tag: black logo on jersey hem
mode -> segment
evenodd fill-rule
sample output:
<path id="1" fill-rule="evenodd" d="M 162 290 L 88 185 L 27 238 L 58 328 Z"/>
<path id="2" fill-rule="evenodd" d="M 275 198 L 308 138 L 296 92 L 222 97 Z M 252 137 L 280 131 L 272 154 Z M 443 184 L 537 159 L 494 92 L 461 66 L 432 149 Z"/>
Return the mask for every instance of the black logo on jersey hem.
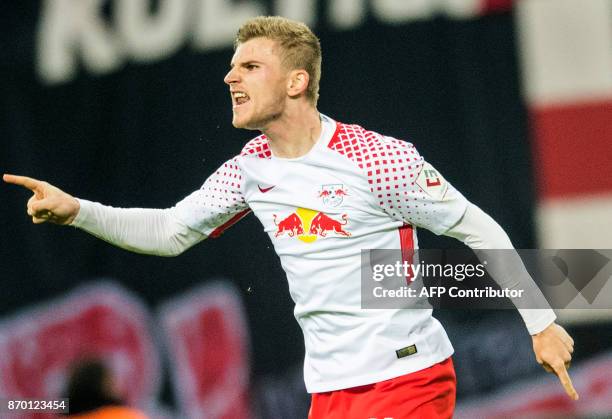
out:
<path id="1" fill-rule="evenodd" d="M 398 359 L 412 355 L 417 353 L 417 349 L 415 344 L 399 349 L 395 351 Z"/>

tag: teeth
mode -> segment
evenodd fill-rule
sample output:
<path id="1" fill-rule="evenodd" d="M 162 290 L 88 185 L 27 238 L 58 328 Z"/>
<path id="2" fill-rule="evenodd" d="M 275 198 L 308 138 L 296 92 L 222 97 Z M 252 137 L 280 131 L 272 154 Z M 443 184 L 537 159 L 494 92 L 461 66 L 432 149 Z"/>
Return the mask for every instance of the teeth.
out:
<path id="1" fill-rule="evenodd" d="M 245 98 L 248 96 L 245 93 L 241 92 L 236 92 L 234 95 L 235 98 Z"/>

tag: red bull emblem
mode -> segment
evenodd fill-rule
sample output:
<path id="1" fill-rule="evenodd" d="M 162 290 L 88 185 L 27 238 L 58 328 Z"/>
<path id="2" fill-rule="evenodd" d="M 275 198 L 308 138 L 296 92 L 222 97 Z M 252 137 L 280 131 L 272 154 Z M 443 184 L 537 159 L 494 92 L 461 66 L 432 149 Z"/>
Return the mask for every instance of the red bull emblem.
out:
<path id="1" fill-rule="evenodd" d="M 319 212 L 312 221 L 311 226 L 309 230 L 310 234 L 317 234 L 322 237 L 326 237 L 327 232 L 334 232 L 343 236 L 350 237 L 351 234 L 343 229 L 343 226 L 347 224 L 348 220 L 347 214 L 342 214 L 342 222 L 335 220 L 321 212 Z"/>
<path id="2" fill-rule="evenodd" d="M 348 220 L 348 214 L 341 215 L 341 220 L 337 220 L 325 214 L 325 213 L 303 208 L 298 208 L 295 212 L 278 222 L 276 213 L 273 215 L 274 223 L 277 227 L 275 234 L 275 238 L 281 236 L 285 233 L 290 237 L 296 237 L 303 242 L 310 243 L 315 241 L 320 237 L 327 237 L 330 233 L 334 236 L 350 237 L 351 233 L 345 230 Z"/>
<path id="3" fill-rule="evenodd" d="M 278 223 L 277 222 L 277 215 L 275 214 L 273 215 L 274 223 L 278 228 L 276 234 L 275 232 L 275 237 L 281 236 L 284 232 L 288 232 L 289 237 L 294 237 L 296 234 L 301 236 L 304 232 L 302 220 L 300 218 L 296 213 L 293 213 Z"/>

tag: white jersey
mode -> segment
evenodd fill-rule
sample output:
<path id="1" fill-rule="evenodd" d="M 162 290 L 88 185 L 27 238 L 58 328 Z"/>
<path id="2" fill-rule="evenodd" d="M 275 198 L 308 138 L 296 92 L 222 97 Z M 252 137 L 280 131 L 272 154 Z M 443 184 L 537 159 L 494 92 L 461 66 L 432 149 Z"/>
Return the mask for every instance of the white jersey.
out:
<path id="1" fill-rule="evenodd" d="M 361 249 L 417 249 L 416 227 L 423 227 L 441 235 L 459 221 L 469 203 L 422 158 L 412 144 L 365 130 L 357 125 L 341 124 L 322 115 L 323 127 L 321 137 L 308 154 L 292 160 L 273 156 L 264 134 L 247 143 L 241 154 L 228 161 L 206 180 L 202 187 L 177 204 L 175 211 L 183 223 L 207 236 L 216 236 L 251 211 L 257 216 L 271 240 L 287 275 L 290 293 L 295 303 L 294 314 L 303 331 L 306 350 L 304 372 L 308 392 L 323 392 L 363 385 L 388 379 L 426 368 L 449 357 L 453 350 L 445 331 L 429 309 L 361 309 Z M 411 355 L 399 358 L 395 351 L 412 346 Z"/>

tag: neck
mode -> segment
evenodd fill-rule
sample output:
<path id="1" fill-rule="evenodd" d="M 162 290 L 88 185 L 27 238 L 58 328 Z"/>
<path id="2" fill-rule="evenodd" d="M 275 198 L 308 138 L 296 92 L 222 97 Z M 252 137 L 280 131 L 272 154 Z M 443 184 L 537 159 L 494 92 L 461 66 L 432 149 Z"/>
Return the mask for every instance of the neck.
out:
<path id="1" fill-rule="evenodd" d="M 315 107 L 311 105 L 307 105 L 300 107 L 295 107 L 292 109 L 286 109 L 280 117 L 276 119 L 266 127 L 262 131 L 268 139 L 271 150 L 276 157 L 287 158 L 297 158 L 305 155 L 310 151 L 321 135 L 322 127 L 319 113 Z"/>

